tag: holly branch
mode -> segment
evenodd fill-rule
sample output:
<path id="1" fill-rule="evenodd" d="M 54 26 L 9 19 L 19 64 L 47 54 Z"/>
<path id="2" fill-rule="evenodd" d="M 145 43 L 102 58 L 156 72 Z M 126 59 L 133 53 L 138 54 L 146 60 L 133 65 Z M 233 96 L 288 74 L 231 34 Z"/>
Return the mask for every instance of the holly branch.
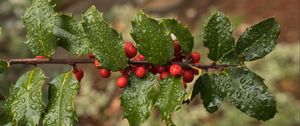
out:
<path id="1" fill-rule="evenodd" d="M 11 65 L 22 64 L 34 65 L 41 64 L 67 64 L 71 65 L 78 64 L 93 64 L 95 60 L 96 59 L 84 58 L 66 58 L 62 59 L 50 58 L 45 58 L 41 59 L 35 58 L 13 58 L 12 59 L 8 59 L 4 60 L 11 66 Z M 203 70 L 214 69 L 223 69 L 229 67 L 234 67 L 238 65 L 217 64 L 215 63 L 214 62 L 209 65 L 195 64 L 193 64 L 185 62 L 178 62 L 181 66 L 188 67 L 192 66 Z M 149 62 L 145 61 L 138 61 L 130 60 L 129 59 L 128 64 L 139 64 L 146 65 L 150 64 Z"/>

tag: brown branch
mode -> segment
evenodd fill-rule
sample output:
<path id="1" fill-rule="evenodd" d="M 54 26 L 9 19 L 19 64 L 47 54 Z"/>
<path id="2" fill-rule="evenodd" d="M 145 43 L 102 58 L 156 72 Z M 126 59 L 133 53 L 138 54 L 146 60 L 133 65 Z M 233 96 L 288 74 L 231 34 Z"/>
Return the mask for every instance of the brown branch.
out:
<path id="1" fill-rule="evenodd" d="M 22 64 L 29 64 L 33 65 L 42 64 L 67 64 L 71 65 L 78 64 L 85 64 L 94 63 L 94 59 L 87 59 L 89 58 L 81 59 L 51 59 L 47 58 L 43 59 L 31 58 L 25 58 L 21 59 L 9 59 L 5 61 L 7 61 L 9 65 Z M 177 63 L 183 66 L 188 67 L 193 66 L 204 70 L 213 69 L 222 69 L 228 67 L 233 67 L 238 65 L 234 65 L 218 64 L 213 63 L 210 65 L 206 65 L 192 64 L 180 62 Z M 131 60 L 130 59 L 129 64 L 146 64 L 144 65 L 150 64 L 149 62 L 145 61 L 135 61 Z"/>
<path id="2" fill-rule="evenodd" d="M 95 61 L 92 59 L 51 59 L 47 58 L 43 59 L 31 58 L 26 58 L 22 59 L 10 59 L 6 61 L 10 64 L 8 65 L 21 64 L 30 64 L 34 65 L 39 64 L 71 64 L 69 65 L 76 64 L 81 64 L 92 63 Z"/>

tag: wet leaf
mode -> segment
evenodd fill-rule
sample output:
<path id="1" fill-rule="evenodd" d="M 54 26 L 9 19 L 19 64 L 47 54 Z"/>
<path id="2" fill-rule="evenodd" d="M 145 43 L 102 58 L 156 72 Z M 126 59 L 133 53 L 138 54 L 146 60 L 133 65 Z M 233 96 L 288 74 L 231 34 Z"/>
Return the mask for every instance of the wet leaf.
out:
<path id="1" fill-rule="evenodd" d="M 128 66 L 127 59 L 126 55 L 125 55 L 123 43 L 122 36 L 107 23 L 105 21 L 102 16 L 102 13 L 99 12 L 95 7 L 96 6 L 91 6 L 83 16 L 83 26 L 86 33 L 89 39 L 89 47 L 91 51 L 95 56 L 101 63 L 101 67 L 111 69 L 109 70 L 116 71 L 126 68 Z"/>
<path id="2" fill-rule="evenodd" d="M 255 118 L 259 120 L 264 120 L 264 121 L 274 117 L 277 111 L 276 108 L 276 104 L 275 99 L 267 90 L 267 88 L 262 78 L 256 74 L 247 69 L 239 68 L 229 68 L 219 75 L 220 83 L 220 84 L 223 83 L 221 91 L 225 94 L 228 101 L 243 112 L 250 116 Z"/>
<path id="3" fill-rule="evenodd" d="M 8 69 L 8 65 L 7 61 L 3 60 L 0 59 L 0 73 L 4 73 L 2 72 L 6 71 L 7 67 Z"/>
<path id="4" fill-rule="evenodd" d="M 183 101 L 186 94 L 184 87 L 182 85 L 182 78 L 172 77 L 173 76 L 168 76 L 166 79 L 162 80 L 160 84 L 161 84 L 160 93 L 157 100 L 155 104 L 158 108 L 163 119 L 166 119 L 169 114 L 179 109 Z"/>
<path id="5" fill-rule="evenodd" d="M 165 27 L 168 30 L 176 36 L 177 40 L 179 40 L 179 43 L 184 54 L 189 56 L 193 48 L 194 44 L 194 39 L 189 29 L 185 26 L 175 19 L 162 19 L 161 22 Z"/>
<path id="6" fill-rule="evenodd" d="M 171 34 L 169 31 L 164 28 L 163 24 L 161 24 L 156 20 L 146 15 L 141 11 L 139 11 L 132 21 L 132 26 L 131 35 L 137 44 L 138 51 L 143 55 L 144 55 L 145 59 L 151 63 L 156 64 L 160 64 L 162 65 L 166 63 L 172 59 L 174 51 L 173 46 L 173 42 L 171 38 Z"/>
<path id="7" fill-rule="evenodd" d="M 56 26 L 54 30 L 54 34 L 59 38 L 58 45 L 64 48 L 73 54 L 79 55 L 83 55 L 88 53 L 88 45 L 89 41 L 84 31 L 83 27 L 81 23 L 76 21 L 72 16 L 64 15 L 65 14 L 60 14 L 56 22 Z"/>
<path id="8" fill-rule="evenodd" d="M 205 27 L 204 32 L 204 40 L 203 42 L 204 46 L 208 48 L 209 49 L 208 58 L 209 58 L 214 61 L 218 61 L 222 56 L 233 49 L 235 42 L 234 44 L 234 39 L 232 35 L 232 31 L 233 32 L 231 23 L 228 18 L 224 14 L 220 12 L 216 12 L 210 19 L 208 23 Z"/>
<path id="9" fill-rule="evenodd" d="M 147 120 L 153 107 L 159 93 L 159 85 L 156 79 L 155 80 L 155 76 L 150 73 L 148 73 L 146 77 L 142 79 L 138 78 L 132 73 L 129 77 L 129 82 L 128 86 L 124 89 L 123 93 L 120 98 L 121 99 L 121 103 L 124 109 L 124 117 L 128 119 L 130 125 L 134 126 L 139 125 L 145 121 L 146 120 Z"/>
<path id="10" fill-rule="evenodd" d="M 44 105 L 45 107 L 42 97 L 42 87 L 44 83 L 47 78 L 44 74 L 40 68 L 34 68 L 34 69 L 30 71 L 23 74 L 18 80 L 15 85 L 12 86 L 9 92 L 9 95 L 5 102 L 4 107 L 4 117 L 7 119 L 3 122 L 2 123 L 3 119 L 1 115 L 1 123 L 0 124 L 4 123 L 8 123 L 8 122 L 5 121 L 11 121 L 12 125 L 25 126 L 37 126 L 44 110 Z"/>
<path id="11" fill-rule="evenodd" d="M 193 100 L 197 94 L 198 95 L 200 92 L 200 83 L 201 85 L 199 77 L 194 84 L 191 97 L 190 100 Z"/>
<path id="12" fill-rule="evenodd" d="M 235 48 L 237 53 L 243 55 L 245 59 L 245 61 L 250 61 L 258 59 L 263 57 L 272 51 L 275 47 L 277 43 L 277 39 L 280 32 L 280 27 L 278 23 L 276 22 L 274 18 L 269 18 L 264 20 L 259 23 L 248 28 L 246 30 L 240 37 L 237 43 Z"/>
<path id="13" fill-rule="evenodd" d="M 192 91 L 188 102 L 193 100 L 197 94 L 198 95 L 200 92 L 200 79 L 199 78 L 201 77 L 202 73 L 202 69 L 201 69 L 194 67 L 192 68 L 198 71 L 198 75 L 193 79 L 196 79 L 196 82 L 194 83 Z"/>
<path id="14" fill-rule="evenodd" d="M 47 111 L 43 119 L 43 125 L 46 126 L 75 126 L 77 123 L 77 118 L 74 103 L 75 96 L 76 96 L 79 89 L 79 83 L 76 79 L 76 78 L 72 72 L 68 72 L 63 74 L 62 74 L 57 77 L 49 83 L 49 102 L 48 106 Z"/>
<path id="15" fill-rule="evenodd" d="M 243 62 L 241 58 L 239 56 L 235 51 L 236 50 L 233 50 L 227 53 L 222 57 L 220 59 L 218 62 L 222 64 L 233 65 L 239 65 L 241 61 L 242 62 Z"/>
<path id="16" fill-rule="evenodd" d="M 31 5 L 26 11 L 23 17 L 23 21 L 26 28 L 27 33 L 27 39 L 28 39 L 25 43 L 31 50 L 34 55 L 38 55 L 50 57 L 54 54 L 57 47 L 57 40 L 55 37 L 53 32 L 57 15 L 53 8 L 54 6 L 51 1 L 52 0 L 33 0 Z"/>
<path id="17" fill-rule="evenodd" d="M 200 90 L 201 98 L 203 102 L 204 107 L 205 107 L 208 112 L 212 113 L 218 110 L 218 109 L 222 103 L 224 98 L 224 95 L 221 93 L 220 88 L 222 81 L 223 80 L 219 80 L 219 78 L 214 74 L 210 75 L 206 73 L 207 74 L 202 75 L 196 82 L 199 86 L 200 84 Z"/>

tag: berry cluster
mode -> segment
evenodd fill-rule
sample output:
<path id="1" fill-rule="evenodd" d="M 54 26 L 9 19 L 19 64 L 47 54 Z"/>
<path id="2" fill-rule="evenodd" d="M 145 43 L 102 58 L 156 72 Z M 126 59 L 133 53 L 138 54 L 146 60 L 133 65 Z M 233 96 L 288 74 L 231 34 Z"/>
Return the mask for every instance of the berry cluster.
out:
<path id="1" fill-rule="evenodd" d="M 128 82 L 128 76 L 132 73 L 134 73 L 136 77 L 140 78 L 144 78 L 147 74 L 147 70 L 153 74 L 155 75 L 157 74 L 161 75 L 160 76 L 161 81 L 169 76 L 177 77 L 181 77 L 181 75 L 183 79 L 182 81 L 182 85 L 186 88 L 188 83 L 193 81 L 195 73 L 196 74 L 198 74 L 198 70 L 192 69 L 191 67 L 185 66 L 184 67 L 183 63 L 194 64 L 199 64 L 200 58 L 200 54 L 197 52 L 193 52 L 188 56 L 184 56 L 182 53 L 181 47 L 178 41 L 174 41 L 173 48 L 174 46 L 174 57 L 171 62 L 164 64 L 166 65 L 144 64 L 130 64 L 130 66 L 124 69 L 120 70 L 120 73 L 123 75 L 118 78 L 116 83 L 119 88 L 123 88 L 127 86 Z M 143 55 L 139 54 L 137 56 L 137 48 L 130 42 L 125 42 L 124 49 L 126 56 L 130 59 L 128 60 L 137 61 L 145 61 L 145 59 Z M 94 65 L 98 68 L 98 72 L 100 76 L 104 78 L 108 78 L 111 74 L 111 70 L 104 68 L 102 68 L 101 65 L 100 61 L 98 61 L 92 53 L 90 53 L 88 58 L 94 59 Z M 83 78 L 84 74 L 82 69 L 78 68 L 74 65 L 72 71 L 76 77 L 79 82 Z M 37 56 L 34 58 L 38 59 L 42 59 L 47 57 L 41 56 Z"/>
<path id="2" fill-rule="evenodd" d="M 167 65 L 159 66 L 155 66 L 156 70 L 155 68 L 156 71 L 149 71 L 154 74 L 159 73 L 160 75 L 160 79 L 162 80 L 169 76 L 170 75 L 176 77 L 183 77 L 182 85 L 186 88 L 187 87 L 186 83 L 192 82 L 194 78 L 194 74 L 198 74 L 198 70 L 193 69 L 189 67 L 185 67 L 181 65 L 184 62 L 186 62 L 194 64 L 199 64 L 200 58 L 200 54 L 197 52 L 193 52 L 187 57 L 182 55 L 182 51 L 178 41 L 174 41 L 173 48 L 174 46 L 174 57 L 172 60 L 172 62 L 165 64 Z"/>
<path id="3" fill-rule="evenodd" d="M 198 70 L 195 70 L 189 67 L 184 67 L 180 65 L 184 62 L 186 62 L 194 64 L 199 64 L 200 58 L 200 54 L 197 52 L 193 52 L 187 57 L 182 55 L 182 51 L 178 41 L 174 41 L 174 57 L 171 62 L 168 63 L 164 65 L 160 65 L 150 64 L 145 65 L 135 64 L 131 64 L 130 67 L 120 71 L 122 74 L 122 76 L 118 78 L 117 82 L 117 86 L 121 88 L 127 87 L 126 86 L 128 82 L 128 75 L 132 73 L 133 73 L 139 78 L 143 78 L 146 76 L 147 70 L 153 74 L 160 74 L 160 79 L 162 80 L 166 78 L 170 75 L 176 77 L 183 77 L 183 85 L 186 89 L 186 83 L 192 82 L 194 78 L 194 74 L 198 74 Z M 137 51 L 137 50 L 131 42 L 126 42 L 124 47 L 126 56 L 130 59 L 134 58 L 133 59 L 132 61 L 144 61 L 145 59 L 143 55 L 139 54 L 136 57 Z"/>

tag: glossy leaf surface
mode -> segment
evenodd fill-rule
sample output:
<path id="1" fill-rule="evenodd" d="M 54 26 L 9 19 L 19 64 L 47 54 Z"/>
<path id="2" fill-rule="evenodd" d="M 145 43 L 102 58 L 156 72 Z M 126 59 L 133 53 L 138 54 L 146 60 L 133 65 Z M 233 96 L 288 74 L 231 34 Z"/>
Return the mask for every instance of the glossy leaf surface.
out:
<path id="1" fill-rule="evenodd" d="M 246 30 L 240 37 L 236 45 L 236 52 L 244 57 L 245 61 L 250 61 L 258 59 L 263 57 L 272 51 L 275 47 L 277 43 L 277 39 L 280 32 L 280 27 L 278 23 L 276 22 L 274 18 L 269 18 L 264 20 L 259 23 L 248 28 Z"/>
<path id="2" fill-rule="evenodd" d="M 218 63 L 230 65 L 238 65 L 242 62 L 244 61 L 240 58 L 240 56 L 234 51 L 236 50 L 233 50 L 229 52 L 224 55 L 224 56 L 219 59 Z"/>
<path id="3" fill-rule="evenodd" d="M 60 14 L 56 22 L 56 26 L 54 30 L 54 34 L 59 38 L 58 45 L 64 48 L 73 54 L 80 55 L 87 54 L 89 51 L 88 45 L 89 41 L 84 31 L 83 27 L 81 23 L 76 21 L 72 16 L 64 15 L 65 14 Z"/>
<path id="4" fill-rule="evenodd" d="M 277 112 L 275 99 L 267 90 L 267 88 L 262 78 L 253 72 L 247 69 L 239 68 L 228 68 L 230 69 L 226 69 L 223 73 L 219 75 L 220 82 L 222 88 L 221 91 L 225 94 L 227 99 L 231 103 L 243 112 L 244 112 L 250 116 L 260 120 L 267 120 L 273 117 L 276 113 Z"/>
<path id="5" fill-rule="evenodd" d="M 89 39 L 89 46 L 90 50 L 101 63 L 101 67 L 106 68 L 107 68 L 113 71 L 117 71 L 124 68 L 128 66 L 127 59 L 126 55 L 125 55 L 122 37 L 119 33 L 115 30 L 103 19 L 102 14 L 97 10 L 95 6 L 91 6 L 86 12 L 83 16 L 83 26 L 86 33 Z"/>
<path id="6" fill-rule="evenodd" d="M 166 119 L 169 114 L 179 109 L 183 101 L 186 94 L 184 87 L 182 85 L 182 78 L 172 77 L 173 76 L 168 76 L 168 77 L 161 81 L 160 84 L 161 84 L 160 93 L 157 100 L 156 105 L 158 108 L 163 119 Z"/>
<path id="7" fill-rule="evenodd" d="M 218 109 L 222 103 L 223 99 L 224 99 L 224 95 L 221 93 L 220 88 L 222 81 L 223 80 L 219 80 L 218 76 L 214 74 L 210 75 L 208 74 L 204 74 L 198 79 L 196 83 L 197 83 L 201 86 L 200 87 L 201 98 L 204 106 L 208 112 L 212 113 L 218 110 Z"/>
<path id="8" fill-rule="evenodd" d="M 25 43 L 31 50 L 34 55 L 39 55 L 43 56 L 50 57 L 54 54 L 57 47 L 57 40 L 53 32 L 57 15 L 53 8 L 54 6 L 51 1 L 52 0 L 32 0 L 31 6 L 27 9 L 23 17 L 23 21 L 25 25 L 27 33 L 27 39 L 28 39 Z"/>
<path id="9" fill-rule="evenodd" d="M 159 93 L 159 85 L 156 79 L 155 80 L 155 76 L 150 73 L 147 74 L 145 78 L 141 79 L 136 77 L 134 73 L 129 76 L 129 83 L 127 87 L 124 90 L 120 98 L 121 99 L 121 103 L 124 109 L 124 117 L 128 119 L 129 122 L 131 126 L 139 125 L 145 121 L 146 120 L 147 120 L 150 115 L 150 113 L 154 106 L 154 104 L 156 100 Z"/>
<path id="10" fill-rule="evenodd" d="M 234 44 L 234 39 L 232 34 L 233 32 L 231 23 L 228 18 L 224 14 L 220 12 L 216 12 L 210 19 L 206 26 L 205 25 L 204 34 L 204 40 L 203 42 L 204 46 L 208 48 L 209 49 L 208 58 L 209 58 L 214 61 L 218 61 L 222 56 L 228 52 L 233 49 L 235 42 Z"/>
<path id="11" fill-rule="evenodd" d="M 10 119 L 11 125 L 37 126 L 39 122 L 44 111 L 44 107 L 45 107 L 42 97 L 42 87 L 44 83 L 47 78 L 44 74 L 40 68 L 34 68 L 34 69 L 30 71 L 23 74 L 18 80 L 15 85 L 13 85 L 9 92 L 9 95 L 5 102 L 4 109 L 4 114 L 8 116 L 5 118 Z M 0 125 L 2 122 L 3 124 L 2 119 Z M 8 121 L 10 120 L 5 120 Z"/>
<path id="12" fill-rule="evenodd" d="M 68 72 L 58 76 L 49 83 L 49 102 L 47 110 L 48 110 L 45 115 L 43 121 L 43 125 L 46 126 L 75 126 L 77 123 L 77 118 L 74 103 L 75 96 L 76 96 L 79 89 L 79 83 L 76 79 L 76 78 L 72 72 Z"/>
<path id="13" fill-rule="evenodd" d="M 177 40 L 178 40 L 184 55 L 190 55 L 191 52 L 193 48 L 194 44 L 194 39 L 189 29 L 185 26 L 175 19 L 162 19 L 161 22 L 165 27 L 168 30 L 176 36 Z"/>
<path id="14" fill-rule="evenodd" d="M 146 15 L 141 11 L 139 11 L 132 21 L 132 26 L 131 35 L 137 44 L 138 51 L 143 55 L 144 55 L 145 59 L 151 63 L 156 64 L 160 64 L 162 65 L 166 63 L 172 59 L 174 51 L 173 46 L 173 42 L 171 38 L 171 34 L 167 29 L 166 31 L 165 27 L 156 20 Z"/>

